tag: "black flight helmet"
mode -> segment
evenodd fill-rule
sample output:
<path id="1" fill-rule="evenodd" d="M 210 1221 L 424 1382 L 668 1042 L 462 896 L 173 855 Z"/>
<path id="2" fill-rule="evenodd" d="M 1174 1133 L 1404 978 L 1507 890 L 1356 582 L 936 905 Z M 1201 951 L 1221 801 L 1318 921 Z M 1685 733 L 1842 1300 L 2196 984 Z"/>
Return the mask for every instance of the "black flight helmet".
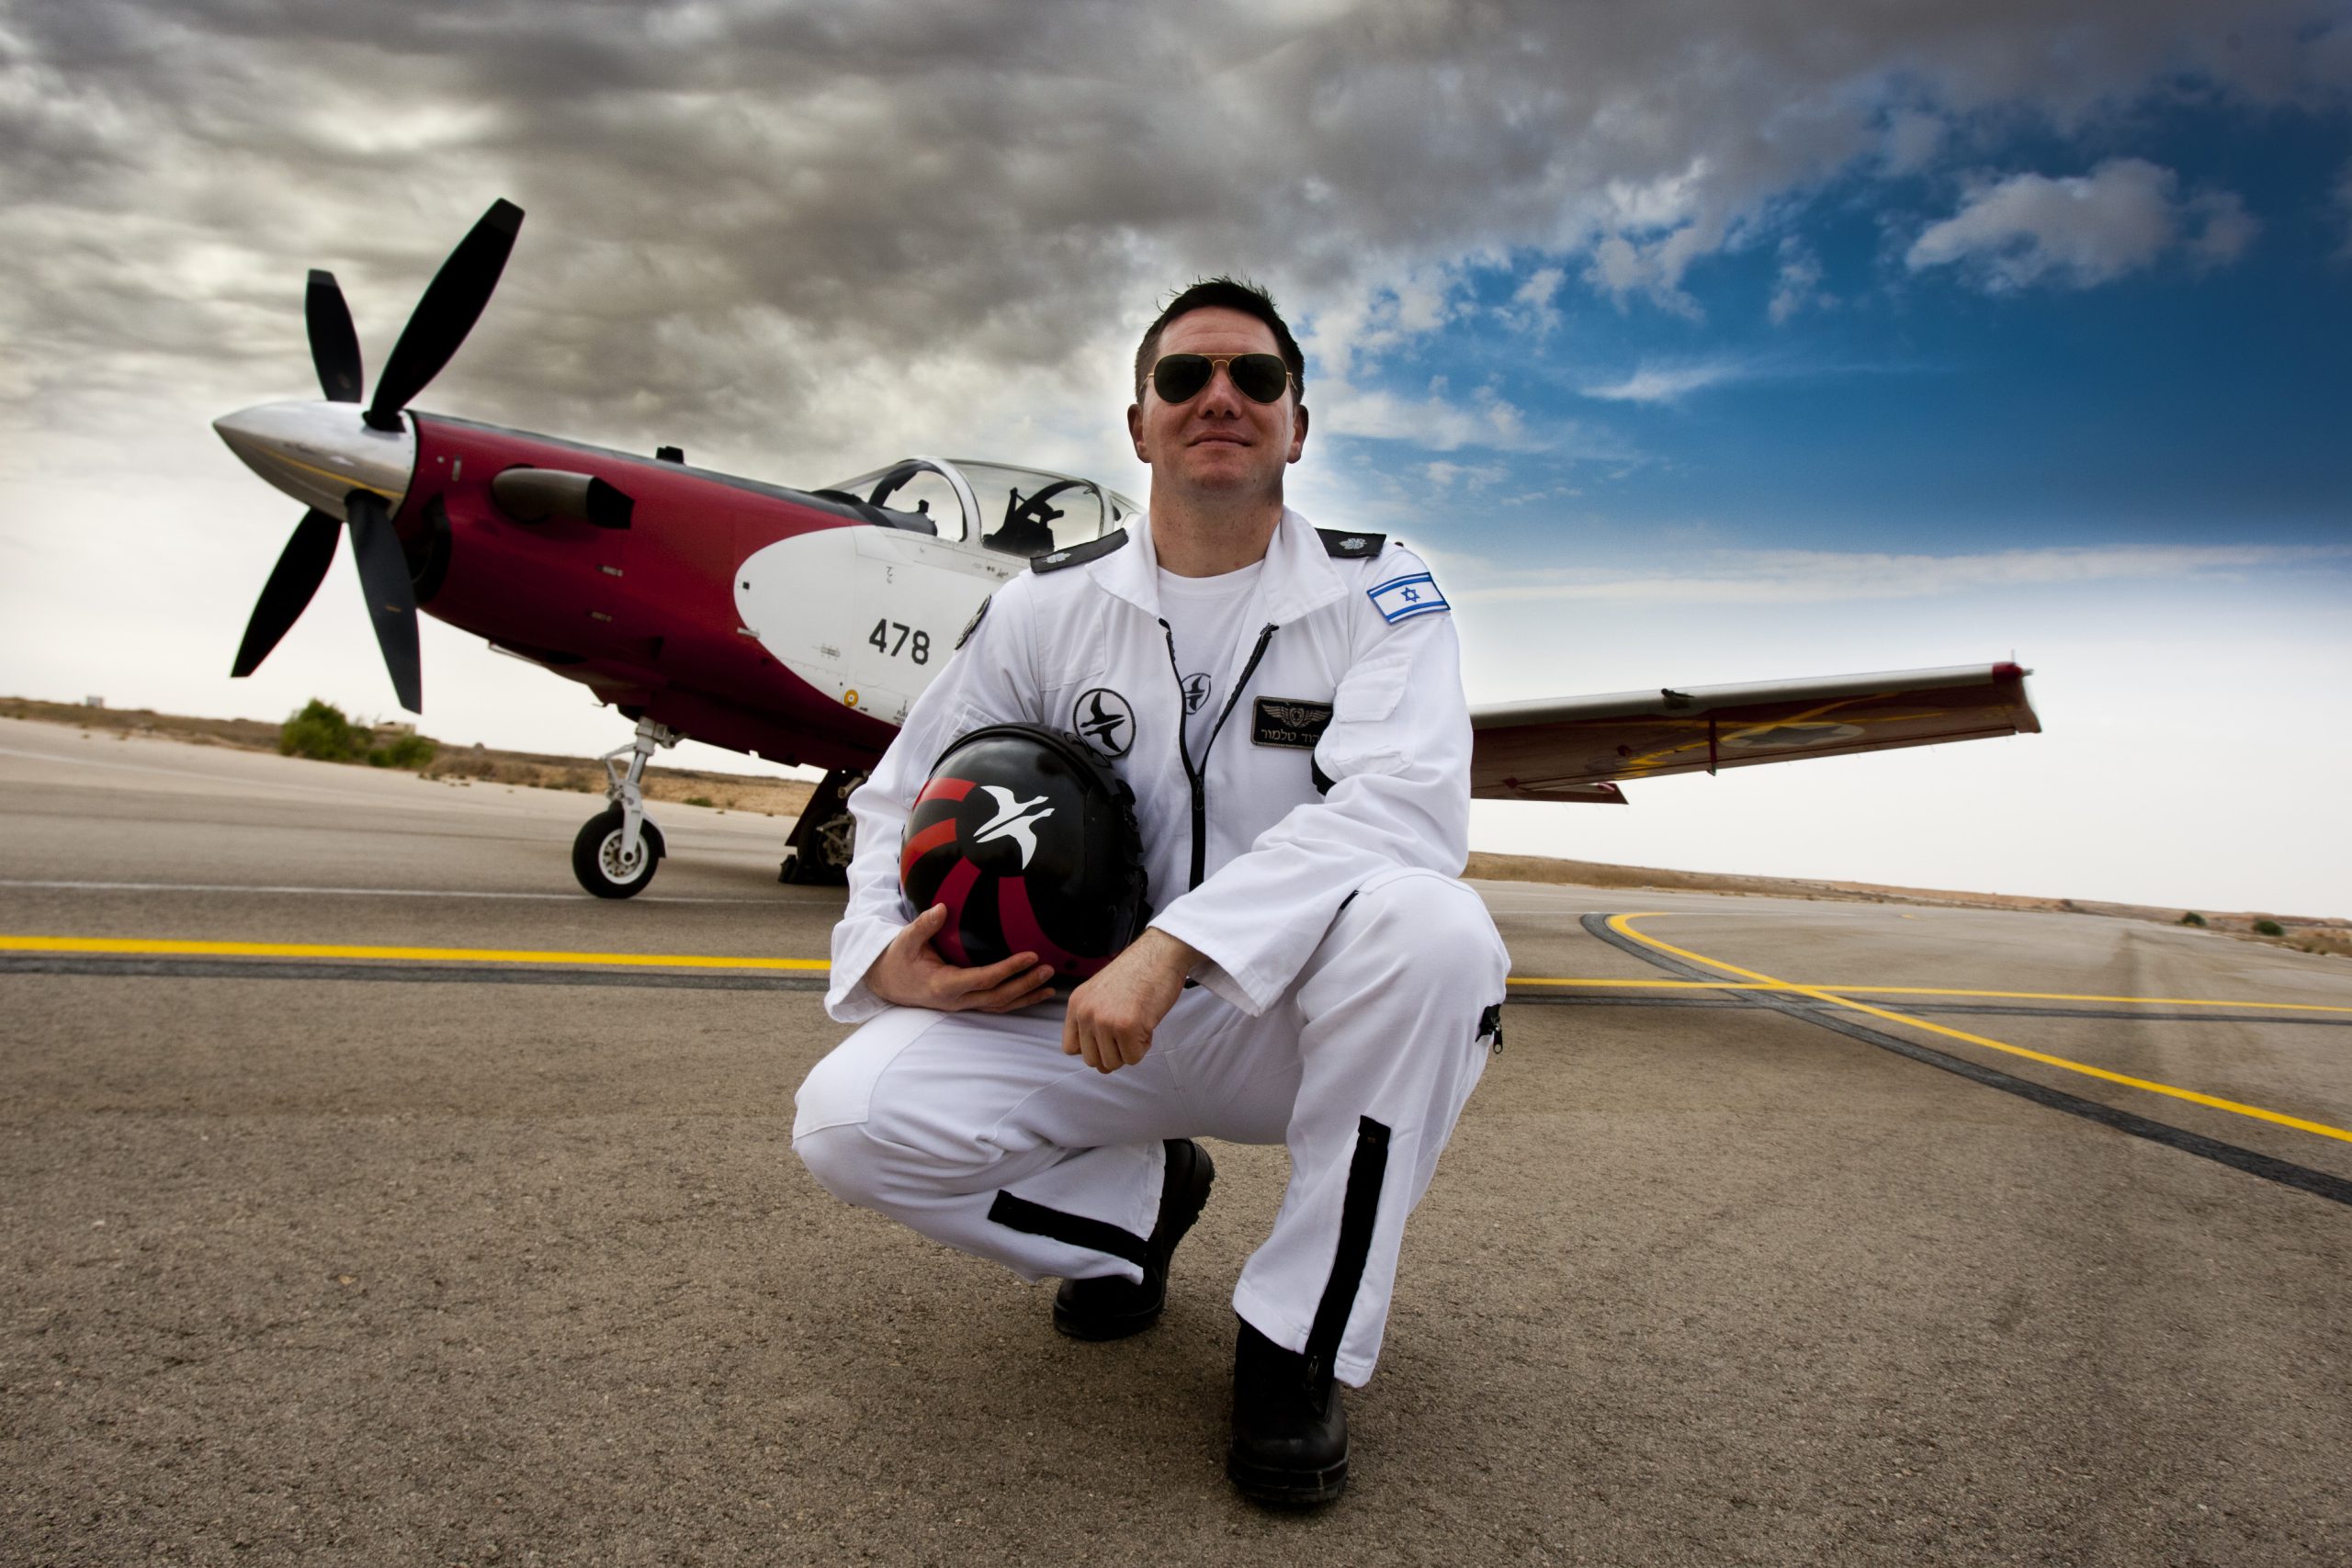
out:
<path id="1" fill-rule="evenodd" d="M 960 738 L 942 753 L 916 800 L 902 836 L 901 886 L 916 910 L 944 904 L 948 918 L 932 945 L 951 964 L 978 968 L 1027 951 L 1053 968 L 1057 987 L 1068 987 L 1098 972 L 1140 933 L 1148 918 L 1141 840 L 1131 791 L 1101 756 L 1074 736 L 1036 726 L 1012 724 L 984 728 Z"/>

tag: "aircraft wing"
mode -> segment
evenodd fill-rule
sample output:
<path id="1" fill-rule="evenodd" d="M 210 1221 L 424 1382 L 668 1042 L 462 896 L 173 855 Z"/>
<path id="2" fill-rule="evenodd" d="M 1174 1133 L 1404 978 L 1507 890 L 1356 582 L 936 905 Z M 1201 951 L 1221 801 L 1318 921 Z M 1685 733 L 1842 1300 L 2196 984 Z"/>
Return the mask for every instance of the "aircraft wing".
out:
<path id="1" fill-rule="evenodd" d="M 1651 691 L 1497 705 L 1474 709 L 1473 795 L 1481 798 L 1572 800 L 1623 804 L 1620 782 L 1646 777 L 2026 733 L 2041 729 L 2023 683 L 2029 672 L 2013 662 L 1849 676 Z"/>

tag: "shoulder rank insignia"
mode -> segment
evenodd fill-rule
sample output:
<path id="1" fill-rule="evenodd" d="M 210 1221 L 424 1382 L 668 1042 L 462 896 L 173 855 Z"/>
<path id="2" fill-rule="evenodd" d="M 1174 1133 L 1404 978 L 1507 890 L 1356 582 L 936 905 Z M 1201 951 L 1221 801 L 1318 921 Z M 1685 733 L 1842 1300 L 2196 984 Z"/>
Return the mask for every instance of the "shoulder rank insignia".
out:
<path id="1" fill-rule="evenodd" d="M 1047 552 L 1033 558 L 1030 563 L 1033 571 L 1041 573 L 1052 571 L 1095 559 L 1117 550 L 1128 542 L 1127 532 L 1122 527 L 1084 543 Z"/>
<path id="2" fill-rule="evenodd" d="M 1317 528 L 1329 556 L 1339 558 L 1363 559 L 1377 558 L 1385 547 L 1386 536 L 1380 534 L 1354 532 L 1332 529 Z"/>
<path id="3" fill-rule="evenodd" d="M 1419 572 L 1392 579 L 1366 591 L 1372 603 L 1387 622 L 1393 624 L 1419 615 L 1450 611 L 1450 606 L 1428 572 Z"/>
<path id="4" fill-rule="evenodd" d="M 983 600 L 962 629 L 954 645 L 954 649 L 960 650 L 978 628 L 993 602 L 993 594 Z"/>

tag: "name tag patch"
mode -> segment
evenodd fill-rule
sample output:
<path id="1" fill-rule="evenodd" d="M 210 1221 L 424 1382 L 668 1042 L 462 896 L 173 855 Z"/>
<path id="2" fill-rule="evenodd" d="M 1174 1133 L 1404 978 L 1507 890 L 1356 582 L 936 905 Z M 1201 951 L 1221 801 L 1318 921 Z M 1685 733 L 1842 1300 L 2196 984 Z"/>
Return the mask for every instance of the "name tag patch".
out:
<path id="1" fill-rule="evenodd" d="M 1393 579 L 1367 591 L 1369 597 L 1386 621 L 1393 624 L 1419 615 L 1448 611 L 1450 606 L 1427 572 Z"/>
<path id="2" fill-rule="evenodd" d="M 1276 697 L 1260 697 L 1253 704 L 1252 740 L 1257 745 L 1312 750 L 1332 721 L 1333 706 L 1331 703 Z"/>

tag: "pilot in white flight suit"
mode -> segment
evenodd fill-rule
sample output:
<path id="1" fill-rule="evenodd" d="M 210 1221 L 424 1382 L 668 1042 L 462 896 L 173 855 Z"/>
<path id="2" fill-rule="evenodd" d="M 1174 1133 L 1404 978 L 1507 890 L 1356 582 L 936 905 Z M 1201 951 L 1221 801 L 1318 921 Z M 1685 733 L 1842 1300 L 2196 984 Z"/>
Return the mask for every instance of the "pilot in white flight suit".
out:
<path id="1" fill-rule="evenodd" d="M 1270 1235 L 1246 1264 L 1232 1299 L 1240 1322 L 1229 1473 L 1250 1496 L 1298 1503 L 1336 1497 L 1346 1475 L 1345 1418 L 1331 1382 L 1361 1386 L 1378 1356 L 1404 1225 L 1498 1035 L 1508 957 L 1481 901 L 1464 885 L 1471 738 L 1452 615 L 1420 559 L 1377 536 L 1318 530 L 1280 504 L 1282 469 L 1305 441 L 1295 344 L 1262 293 L 1220 279 L 1180 294 L 1145 339 L 1131 427 L 1155 477 L 1148 523 L 1040 559 L 994 595 L 851 806 L 858 827 L 848 907 L 834 934 L 829 1011 L 862 1027 L 813 1070 L 798 1095 L 794 1148 L 829 1190 L 1032 1279 L 1062 1278 L 1056 1324 L 1080 1337 L 1120 1337 L 1158 1321 L 1170 1254 L 1205 1201 L 1214 1168 L 1193 1136 L 1288 1145 L 1293 1176 Z M 1069 729 L 1097 749 L 1135 791 L 1155 913 L 1142 939 L 1057 1006 L 1031 954 L 978 971 L 949 967 L 925 946 L 942 916 L 911 909 L 899 888 L 900 830 L 936 757 L 964 733 L 1007 721 Z"/>

